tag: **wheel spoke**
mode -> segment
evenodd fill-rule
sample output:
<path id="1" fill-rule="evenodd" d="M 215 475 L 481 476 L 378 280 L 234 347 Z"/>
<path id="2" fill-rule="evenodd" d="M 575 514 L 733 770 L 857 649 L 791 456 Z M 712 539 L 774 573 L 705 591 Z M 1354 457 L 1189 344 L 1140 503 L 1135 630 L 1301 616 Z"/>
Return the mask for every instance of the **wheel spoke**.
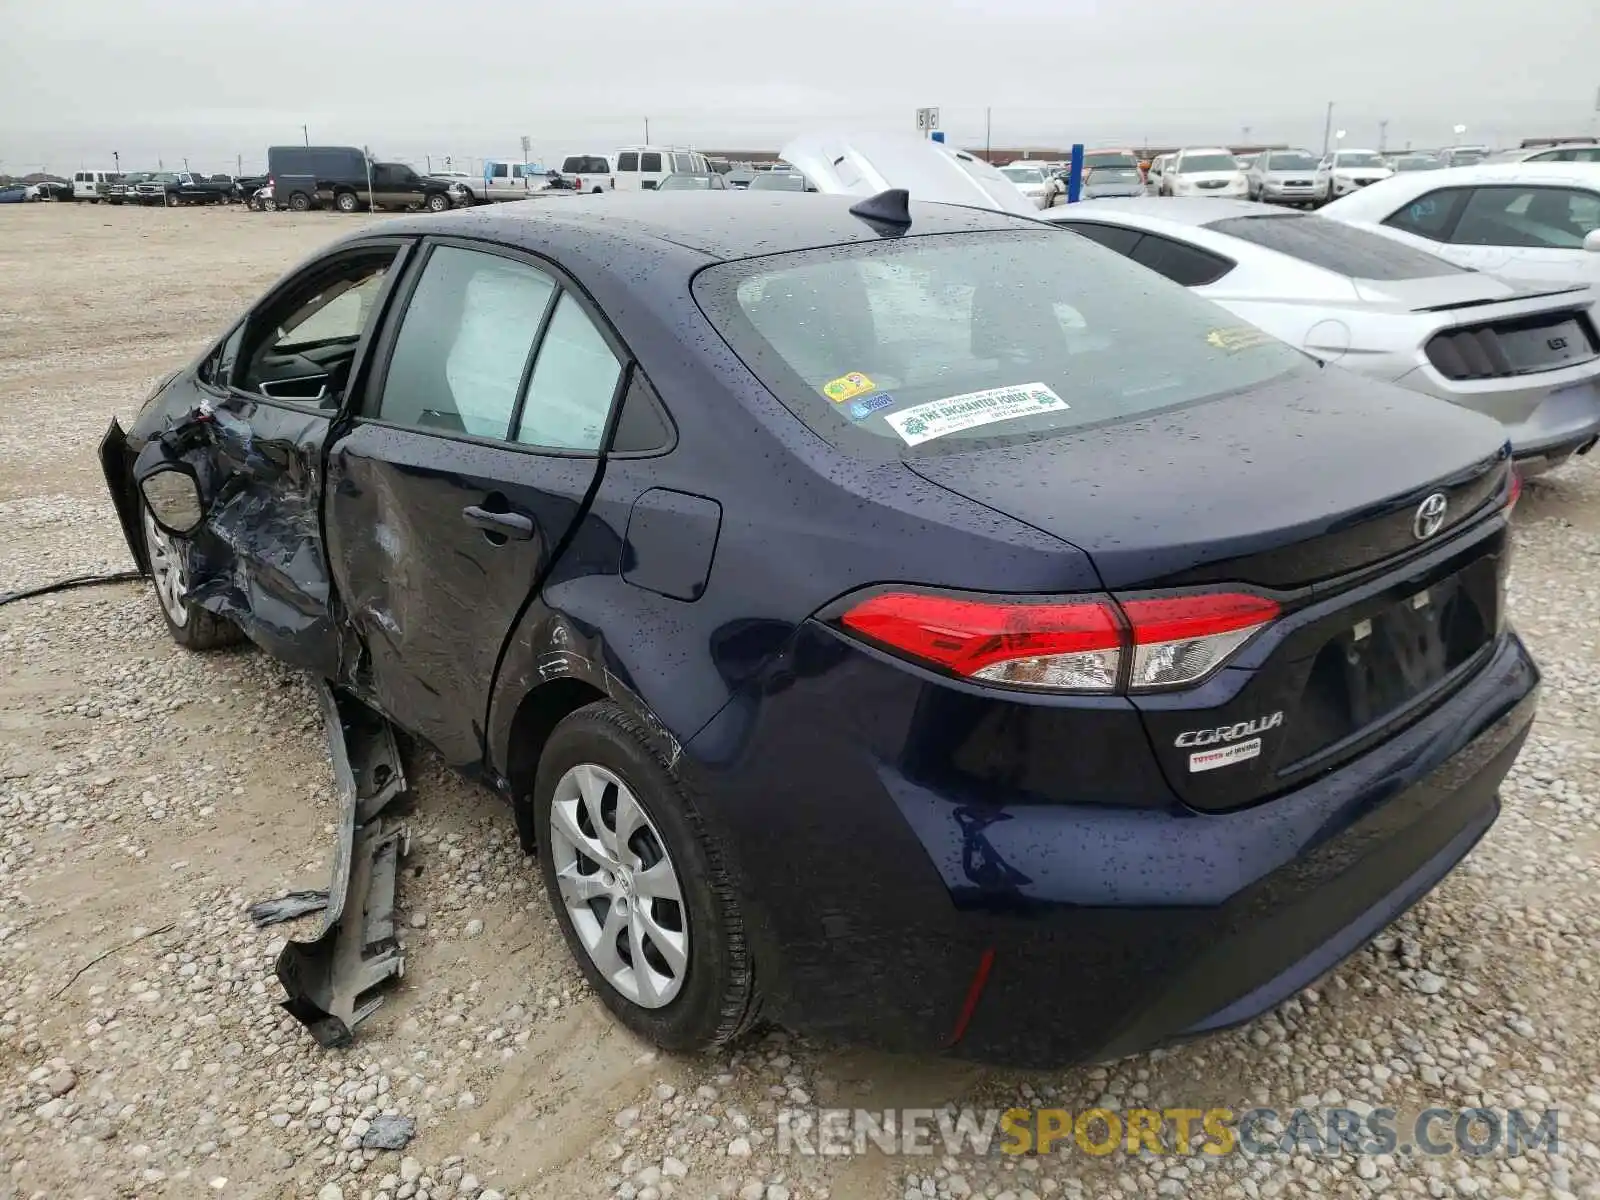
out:
<path id="1" fill-rule="evenodd" d="M 668 859 L 663 858 L 650 868 L 635 873 L 633 877 L 637 894 L 642 898 L 668 900 L 682 904 L 681 890 L 677 878 Z"/>
<path id="2" fill-rule="evenodd" d="M 630 967 L 617 951 L 617 937 L 628 924 L 628 913 L 620 905 L 613 903 L 608 910 L 605 921 L 600 925 L 597 940 L 590 947 L 590 952 L 597 967 L 605 977 L 626 994 L 626 988 L 621 985 Z"/>
<path id="3" fill-rule="evenodd" d="M 569 905 L 585 904 L 596 899 L 609 899 L 612 893 L 611 889 L 604 883 L 600 872 L 585 874 L 578 871 L 578 865 L 575 861 L 557 872 L 558 883 L 563 897 Z"/>
<path id="4" fill-rule="evenodd" d="M 644 944 L 646 929 L 641 912 L 635 911 L 629 914 L 628 933 L 634 978 L 639 991 L 640 1002 L 647 1007 L 659 1007 L 661 997 L 655 973 L 646 956 Z"/>
<path id="5" fill-rule="evenodd" d="M 687 967 L 687 938 L 684 932 L 666 929 L 656 921 L 647 904 L 639 906 L 633 920 L 639 936 L 647 936 L 670 970 L 673 978 L 681 981 Z M 636 956 L 635 964 L 636 969 L 643 960 Z"/>
<path id="6" fill-rule="evenodd" d="M 607 824 L 604 818 L 604 798 L 608 782 L 591 766 L 584 764 L 574 769 L 575 780 L 591 825 L 595 831 L 602 851 L 602 860 L 614 865 L 619 862 L 614 831 Z"/>
<path id="7" fill-rule="evenodd" d="M 635 832 L 648 823 L 641 808 L 627 787 L 619 786 L 617 790 L 617 799 L 615 815 L 615 831 L 616 849 L 619 863 L 632 867 L 639 865 L 638 855 L 631 849 L 629 842 Z"/>
<path id="8" fill-rule="evenodd" d="M 551 805 L 551 818 L 552 830 L 567 840 L 575 851 L 603 865 L 608 865 L 610 856 L 605 846 L 583 831 L 577 820 L 577 806 L 582 801 L 557 799 Z"/>

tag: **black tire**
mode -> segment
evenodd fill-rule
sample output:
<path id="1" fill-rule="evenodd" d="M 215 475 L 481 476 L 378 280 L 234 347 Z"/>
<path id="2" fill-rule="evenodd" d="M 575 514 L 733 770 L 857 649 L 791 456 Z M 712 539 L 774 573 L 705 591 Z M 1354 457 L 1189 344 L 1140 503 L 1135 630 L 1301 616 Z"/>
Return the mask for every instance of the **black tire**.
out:
<path id="1" fill-rule="evenodd" d="M 334 205 L 339 212 L 347 214 L 355 213 L 359 207 L 359 201 L 355 193 L 348 191 L 339 191 L 334 198 Z"/>
<path id="2" fill-rule="evenodd" d="M 162 533 L 155 525 L 146 507 L 141 502 L 140 523 L 145 542 L 146 563 L 151 569 L 152 582 L 158 609 L 175 642 L 191 650 L 205 651 L 238 644 L 245 639 L 237 625 L 223 617 L 177 599 L 174 603 L 181 610 L 182 620 L 176 619 L 161 594 L 158 560 L 164 550 L 159 543 L 164 541 L 166 553 L 174 553 L 186 562 L 188 544 L 177 536 Z"/>
<path id="3" fill-rule="evenodd" d="M 311 206 L 310 199 L 304 193 L 296 192 L 289 197 L 288 206 L 290 211 L 301 213 L 308 211 Z"/>
<path id="4" fill-rule="evenodd" d="M 531 804 L 546 892 L 573 957 L 610 1011 L 634 1033 L 671 1052 L 693 1052 L 725 1044 L 748 1030 L 758 1018 L 758 994 L 739 903 L 717 840 L 707 828 L 692 793 L 663 754 L 659 738 L 618 704 L 608 700 L 589 704 L 564 718 L 550 735 L 539 761 Z M 586 762 L 600 765 L 623 781 L 656 828 L 680 880 L 688 934 L 688 964 L 680 992 L 663 1007 L 646 1008 L 624 997 L 600 972 L 578 936 L 559 888 L 552 850 L 551 813 L 555 787 L 570 769 Z"/>
<path id="5" fill-rule="evenodd" d="M 169 207 L 178 207 L 182 202 L 182 198 L 176 193 L 165 193 L 165 204 Z"/>
<path id="6" fill-rule="evenodd" d="M 451 206 L 451 202 L 447 194 L 435 192 L 426 196 L 424 206 L 430 213 L 441 213 L 447 211 Z"/>

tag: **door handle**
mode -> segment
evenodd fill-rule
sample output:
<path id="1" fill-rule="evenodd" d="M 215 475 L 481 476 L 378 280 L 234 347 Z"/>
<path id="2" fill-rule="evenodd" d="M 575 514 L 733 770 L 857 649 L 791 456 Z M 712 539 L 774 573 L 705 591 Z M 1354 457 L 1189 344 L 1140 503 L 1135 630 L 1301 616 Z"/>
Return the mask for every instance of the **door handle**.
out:
<path id="1" fill-rule="evenodd" d="M 532 540 L 535 526 L 532 519 L 522 514 L 511 512 L 492 512 L 473 504 L 462 510 L 462 517 L 467 523 L 488 533 L 515 540 Z"/>

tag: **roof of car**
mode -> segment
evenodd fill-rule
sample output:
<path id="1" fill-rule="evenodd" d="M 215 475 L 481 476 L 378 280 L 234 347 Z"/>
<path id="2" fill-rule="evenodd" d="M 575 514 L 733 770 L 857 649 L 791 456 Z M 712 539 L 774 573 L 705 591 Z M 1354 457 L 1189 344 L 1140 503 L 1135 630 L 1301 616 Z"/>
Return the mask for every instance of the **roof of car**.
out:
<path id="1" fill-rule="evenodd" d="M 1294 210 L 1242 200 L 1193 197 L 1148 197 L 1097 198 L 1050 210 L 1041 216 L 1046 220 L 1091 219 L 1095 213 L 1119 213 L 1181 225 L 1200 226 L 1231 217 L 1291 217 L 1303 215 Z"/>
<path id="2" fill-rule="evenodd" d="M 669 243 L 721 261 L 840 244 L 878 241 L 884 234 L 848 211 L 858 197 L 772 191 L 746 193 L 737 204 L 697 191 L 663 193 L 644 191 L 529 200 L 487 208 L 471 208 L 440 216 L 403 218 L 380 227 L 383 232 L 452 234 L 479 237 L 529 249 L 542 249 L 564 237 L 586 240 L 603 233 L 610 242 Z M 910 234 L 939 234 L 1026 227 L 1037 223 L 1031 219 L 994 211 L 912 201 Z"/>

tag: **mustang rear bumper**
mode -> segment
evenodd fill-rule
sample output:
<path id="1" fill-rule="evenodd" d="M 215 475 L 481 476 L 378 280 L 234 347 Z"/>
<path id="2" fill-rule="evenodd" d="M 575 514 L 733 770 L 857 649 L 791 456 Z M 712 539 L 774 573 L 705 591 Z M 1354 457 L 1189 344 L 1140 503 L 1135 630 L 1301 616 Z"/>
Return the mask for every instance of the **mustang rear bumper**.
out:
<path id="1" fill-rule="evenodd" d="M 914 1052 L 934 1050 L 1030 1068 L 1106 1059 L 1250 1019 L 1332 968 L 1433 887 L 1490 827 L 1498 812 L 1497 789 L 1522 746 L 1534 713 L 1539 672 L 1514 633 L 1506 633 L 1484 667 L 1439 707 L 1371 752 L 1299 790 L 1232 813 L 1202 814 L 1152 790 L 1149 807 L 1049 803 L 1018 794 L 990 798 L 952 793 L 908 775 L 926 681 L 850 647 L 834 648 L 829 666 L 733 703 L 685 748 L 699 789 L 734 858 L 767 1007 L 778 1020 L 820 1034 Z M 886 755 L 877 739 L 851 735 L 841 711 L 875 730 L 902 729 L 906 752 Z M 829 661 L 816 647 L 795 660 Z M 801 639 L 833 636 L 803 629 Z"/>

